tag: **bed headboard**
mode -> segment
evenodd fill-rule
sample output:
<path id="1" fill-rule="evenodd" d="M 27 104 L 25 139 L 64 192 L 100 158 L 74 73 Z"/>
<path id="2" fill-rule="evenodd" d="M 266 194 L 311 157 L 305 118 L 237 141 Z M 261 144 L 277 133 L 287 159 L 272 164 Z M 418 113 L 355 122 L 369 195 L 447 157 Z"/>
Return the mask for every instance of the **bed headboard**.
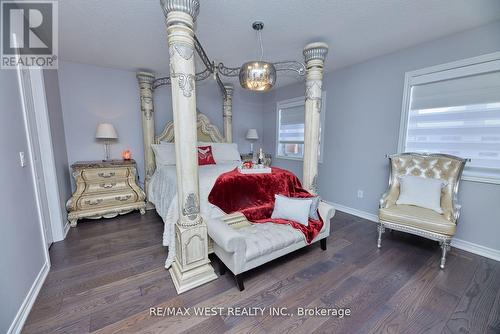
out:
<path id="1" fill-rule="evenodd" d="M 145 175 L 144 178 L 144 186 L 146 194 L 148 194 L 148 187 L 150 180 L 154 173 L 156 168 L 154 153 L 151 145 L 161 141 L 174 142 L 174 129 L 173 122 L 168 123 L 160 135 L 155 136 L 154 107 L 154 103 L 153 95 L 155 88 L 165 84 L 170 84 L 170 80 L 166 80 L 162 78 L 155 79 L 155 74 L 151 72 L 141 72 L 136 73 L 139 85 L 140 101 L 143 134 Z M 224 130 L 223 136 L 217 127 L 211 123 L 207 116 L 201 113 L 197 109 L 197 129 L 198 141 L 215 142 L 232 142 L 232 98 L 233 88 L 231 84 L 225 85 L 226 93 L 224 97 L 222 109 Z M 148 208 L 154 207 L 148 201 Z"/>
<path id="2" fill-rule="evenodd" d="M 197 133 L 198 141 L 205 142 L 225 142 L 224 138 L 221 134 L 218 128 L 210 122 L 209 118 L 204 114 L 198 111 L 197 114 Z M 174 125 L 172 120 L 165 127 L 161 134 L 155 138 L 154 142 L 158 145 L 161 141 L 170 142 L 174 142 Z"/>

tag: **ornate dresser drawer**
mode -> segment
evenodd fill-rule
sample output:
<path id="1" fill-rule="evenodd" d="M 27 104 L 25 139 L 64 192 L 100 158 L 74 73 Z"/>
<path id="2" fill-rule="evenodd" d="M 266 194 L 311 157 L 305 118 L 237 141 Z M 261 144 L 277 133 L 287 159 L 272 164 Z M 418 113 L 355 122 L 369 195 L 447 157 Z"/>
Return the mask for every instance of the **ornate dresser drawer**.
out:
<path id="1" fill-rule="evenodd" d="M 105 181 L 110 179 L 123 178 L 127 178 L 129 173 L 129 168 L 101 168 L 99 169 L 86 169 L 82 170 L 82 177 L 87 181 Z"/>
<path id="2" fill-rule="evenodd" d="M 136 202 L 138 197 L 135 192 L 121 192 L 117 193 L 108 193 L 92 195 L 87 195 L 81 196 L 77 203 L 77 209 L 92 209 L 98 207 L 103 207 L 114 206 L 128 203 L 132 203 Z"/>
<path id="3" fill-rule="evenodd" d="M 86 184 L 88 185 L 85 191 L 88 193 L 97 193 L 106 192 L 124 189 L 128 189 L 130 187 L 127 179 L 115 179 L 111 181 L 108 180 L 100 182 L 95 183 L 95 182 Z"/>
<path id="4" fill-rule="evenodd" d="M 78 219 L 87 218 L 93 219 L 114 217 L 119 214 L 124 214 L 134 210 L 140 210 L 141 214 L 145 214 L 145 195 L 141 188 L 137 185 L 137 178 L 136 165 L 134 160 L 111 160 L 104 161 L 78 162 L 72 165 L 73 174 L 76 184 L 76 189 L 73 195 L 67 202 L 68 218 L 72 227 L 76 227 Z"/>

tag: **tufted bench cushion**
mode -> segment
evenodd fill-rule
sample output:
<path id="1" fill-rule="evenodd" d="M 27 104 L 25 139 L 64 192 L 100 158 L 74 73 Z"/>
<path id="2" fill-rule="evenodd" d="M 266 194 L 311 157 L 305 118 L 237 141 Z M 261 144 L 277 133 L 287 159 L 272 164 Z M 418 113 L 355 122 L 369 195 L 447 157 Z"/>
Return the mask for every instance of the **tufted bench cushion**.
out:
<path id="1" fill-rule="evenodd" d="M 240 229 L 240 233 L 244 233 L 246 246 L 245 260 L 250 261 L 258 257 L 264 256 L 289 246 L 305 239 L 302 233 L 288 225 L 268 223 L 262 223 L 260 224 L 252 224 L 252 226 Z"/>
<path id="2" fill-rule="evenodd" d="M 235 275 L 240 290 L 244 289 L 240 274 L 254 268 L 301 248 L 309 245 L 301 232 L 288 225 L 281 224 L 267 223 L 252 224 L 252 226 L 244 227 L 236 230 L 232 228 L 221 219 L 210 218 L 206 220 L 209 236 L 214 240 L 213 249 L 214 252 L 222 263 L 221 275 L 224 272 L 226 267 Z M 326 239 L 330 233 L 330 220 L 336 212 L 330 204 L 320 201 L 318 211 L 323 221 L 323 227 L 319 234 L 313 239 L 312 244 L 321 240 L 321 248 L 326 251 Z"/>

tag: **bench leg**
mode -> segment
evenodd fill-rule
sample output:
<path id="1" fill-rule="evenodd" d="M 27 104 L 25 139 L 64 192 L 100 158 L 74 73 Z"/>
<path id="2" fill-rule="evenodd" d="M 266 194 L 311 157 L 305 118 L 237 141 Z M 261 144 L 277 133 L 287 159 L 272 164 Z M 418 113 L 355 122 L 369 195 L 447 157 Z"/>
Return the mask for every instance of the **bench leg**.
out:
<path id="1" fill-rule="evenodd" d="M 243 291 L 244 289 L 243 278 L 242 280 L 241 274 L 237 274 L 239 275 L 235 275 L 236 282 L 238 287 L 240 291 Z"/>
<path id="2" fill-rule="evenodd" d="M 224 263 L 220 260 L 219 261 L 219 274 L 221 275 L 225 275 L 227 267 L 226 269 L 226 267 Z"/>
<path id="3" fill-rule="evenodd" d="M 320 240 L 320 245 L 322 250 L 325 251 L 327 248 L 326 238 L 324 238 Z"/>

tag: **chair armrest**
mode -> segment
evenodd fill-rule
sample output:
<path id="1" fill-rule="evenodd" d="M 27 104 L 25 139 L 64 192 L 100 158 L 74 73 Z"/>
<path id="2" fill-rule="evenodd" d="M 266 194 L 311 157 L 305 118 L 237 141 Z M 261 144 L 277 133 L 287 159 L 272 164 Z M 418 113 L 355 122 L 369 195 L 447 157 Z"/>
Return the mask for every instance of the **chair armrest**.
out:
<path id="1" fill-rule="evenodd" d="M 398 198 L 398 192 L 399 194 L 398 186 L 393 184 L 391 181 L 385 193 L 383 193 L 379 201 L 379 208 L 386 208 L 390 206 L 391 205 L 395 204 Z"/>
<path id="2" fill-rule="evenodd" d="M 461 205 L 459 204 L 456 196 L 453 196 L 452 203 L 452 218 L 454 223 L 456 224 L 460 215 L 461 207 Z"/>
<path id="3" fill-rule="evenodd" d="M 216 219 L 208 219 L 206 223 L 207 223 L 208 234 L 218 246 L 225 250 L 226 252 L 231 253 L 240 252 L 244 254 L 246 251 L 246 243 L 243 235 L 229 226 L 225 223 L 220 220 Z"/>
<path id="4" fill-rule="evenodd" d="M 379 208 L 386 208 L 390 192 L 390 188 L 388 188 L 386 192 L 383 194 L 379 200 Z"/>

